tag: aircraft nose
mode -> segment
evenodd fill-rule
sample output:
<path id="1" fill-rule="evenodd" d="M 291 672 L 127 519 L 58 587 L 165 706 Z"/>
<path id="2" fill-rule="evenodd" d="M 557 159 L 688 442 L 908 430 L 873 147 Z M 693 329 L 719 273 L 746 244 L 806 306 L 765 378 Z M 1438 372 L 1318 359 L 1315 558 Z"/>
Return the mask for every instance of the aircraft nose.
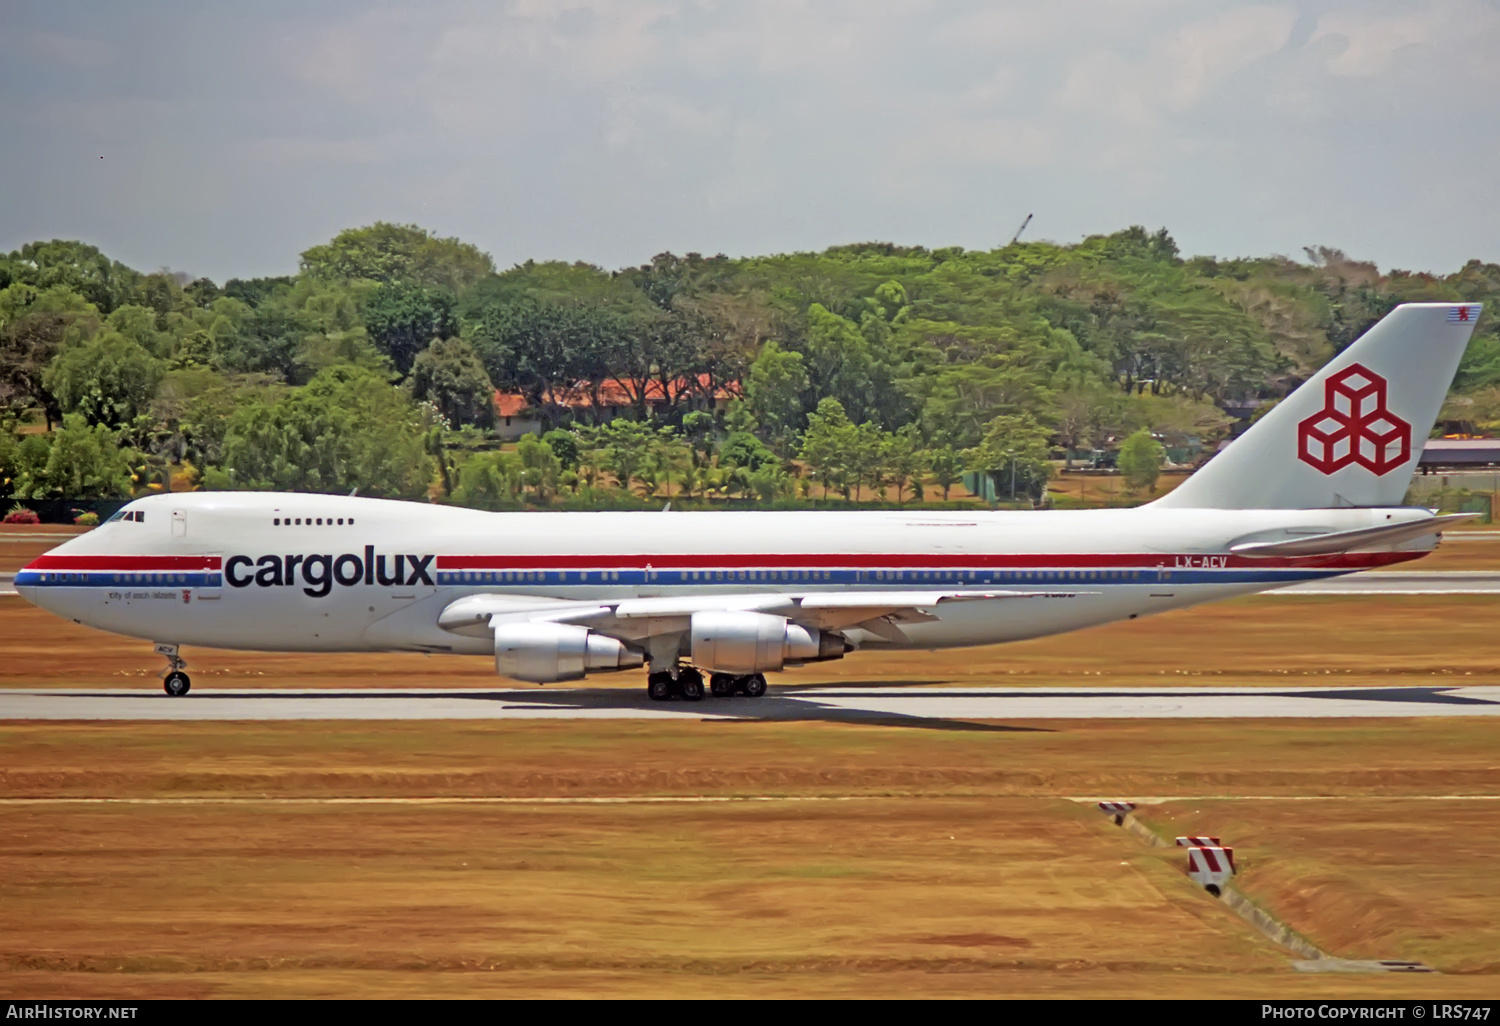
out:
<path id="1" fill-rule="evenodd" d="M 56 615 L 74 619 L 79 615 L 75 607 L 83 578 L 82 574 L 59 571 L 55 557 L 59 549 L 53 549 L 24 566 L 13 575 L 13 586 L 16 594 L 35 605 Z"/>
<path id="2" fill-rule="evenodd" d="M 0 594 L 17 594 L 36 605 L 46 608 L 46 604 L 42 600 L 43 570 L 40 568 L 46 557 L 44 556 L 24 566 L 13 574 L 0 575 Z"/>

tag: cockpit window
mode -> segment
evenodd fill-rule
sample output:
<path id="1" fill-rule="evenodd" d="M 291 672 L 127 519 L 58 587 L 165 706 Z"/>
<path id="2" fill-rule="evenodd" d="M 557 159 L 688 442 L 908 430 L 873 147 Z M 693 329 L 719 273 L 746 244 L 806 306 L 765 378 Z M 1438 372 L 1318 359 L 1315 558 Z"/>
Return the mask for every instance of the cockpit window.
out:
<path id="1" fill-rule="evenodd" d="M 144 522 L 144 513 L 140 510 L 120 510 L 107 519 L 106 523 L 118 521 L 130 521 L 139 523 Z"/>

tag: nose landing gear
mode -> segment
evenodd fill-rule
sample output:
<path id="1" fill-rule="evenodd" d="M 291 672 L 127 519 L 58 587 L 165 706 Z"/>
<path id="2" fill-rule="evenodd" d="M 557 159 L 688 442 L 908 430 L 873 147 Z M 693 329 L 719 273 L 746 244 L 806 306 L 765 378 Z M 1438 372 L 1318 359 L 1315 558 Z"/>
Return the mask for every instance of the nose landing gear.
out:
<path id="1" fill-rule="evenodd" d="M 164 656 L 168 662 L 168 666 L 163 672 L 163 687 L 167 695 L 174 697 L 182 697 L 189 693 L 191 684 L 190 677 L 184 672 L 187 664 L 179 655 L 179 646 L 175 644 L 157 643 L 155 647 L 156 652 Z"/>

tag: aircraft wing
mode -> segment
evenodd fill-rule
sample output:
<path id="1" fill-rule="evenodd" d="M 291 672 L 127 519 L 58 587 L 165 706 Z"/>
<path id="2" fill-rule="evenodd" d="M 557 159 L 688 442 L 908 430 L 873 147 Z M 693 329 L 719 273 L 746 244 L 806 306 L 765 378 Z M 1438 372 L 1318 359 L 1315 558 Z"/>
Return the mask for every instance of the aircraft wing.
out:
<path id="1" fill-rule="evenodd" d="M 885 638 L 891 634 L 881 626 L 935 620 L 931 610 L 945 603 L 1008 599 L 1073 597 L 1079 592 L 999 590 L 969 591 L 921 591 L 862 591 L 726 594 L 575 601 L 500 593 L 473 594 L 450 603 L 439 616 L 439 626 L 446 630 L 472 636 L 486 636 L 496 624 L 534 622 L 577 624 L 623 640 L 641 640 L 652 635 L 685 631 L 694 613 L 714 611 L 745 611 L 781 616 L 803 625 L 827 631 L 861 627 Z"/>

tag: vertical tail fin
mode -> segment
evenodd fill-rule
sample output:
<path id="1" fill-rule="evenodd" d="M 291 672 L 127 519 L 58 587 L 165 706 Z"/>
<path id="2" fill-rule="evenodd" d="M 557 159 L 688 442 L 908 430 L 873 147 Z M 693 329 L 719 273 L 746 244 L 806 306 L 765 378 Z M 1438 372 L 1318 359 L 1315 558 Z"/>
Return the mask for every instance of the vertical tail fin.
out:
<path id="1" fill-rule="evenodd" d="M 1422 303 L 1400 305 L 1180 486 L 1154 504 L 1163 507 L 1242 509 L 1287 509 L 1394 506 L 1402 501 L 1426 439 L 1442 405 L 1482 308 L 1479 304 Z"/>

